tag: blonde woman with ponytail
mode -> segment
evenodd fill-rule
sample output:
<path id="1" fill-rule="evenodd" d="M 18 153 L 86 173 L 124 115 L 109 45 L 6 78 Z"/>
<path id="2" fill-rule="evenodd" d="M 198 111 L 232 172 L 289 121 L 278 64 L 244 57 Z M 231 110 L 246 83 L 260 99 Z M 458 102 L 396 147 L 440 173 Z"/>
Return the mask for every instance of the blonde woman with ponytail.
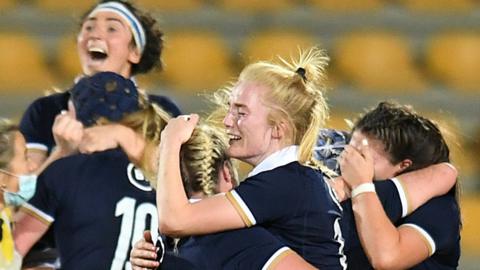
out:
<path id="1" fill-rule="evenodd" d="M 184 143 L 188 141 L 198 121 L 198 115 L 181 116 L 170 120 L 160 139 L 157 187 L 157 201 L 160 233 L 177 236 L 198 235 L 256 226 L 262 226 L 288 247 L 276 251 L 263 267 L 268 268 L 276 265 L 280 262 L 296 258 L 298 264 L 295 269 L 312 267 L 299 259 L 295 252 L 313 266 L 322 269 L 346 269 L 346 262 L 343 253 L 343 239 L 339 224 L 342 210 L 324 179 L 322 171 L 317 169 L 312 153 L 319 131 L 329 114 L 324 95 L 324 76 L 328 58 L 317 47 L 300 53 L 298 59 L 288 62 L 282 59 L 280 63 L 258 62 L 247 66 L 240 74 L 236 83 L 218 92 L 216 96 L 220 111 L 225 111 L 223 123 L 229 138 L 228 155 L 251 164 L 254 168 L 240 185 L 227 193 L 207 198 L 196 203 L 190 203 L 183 189 L 180 165 L 180 151 Z"/>

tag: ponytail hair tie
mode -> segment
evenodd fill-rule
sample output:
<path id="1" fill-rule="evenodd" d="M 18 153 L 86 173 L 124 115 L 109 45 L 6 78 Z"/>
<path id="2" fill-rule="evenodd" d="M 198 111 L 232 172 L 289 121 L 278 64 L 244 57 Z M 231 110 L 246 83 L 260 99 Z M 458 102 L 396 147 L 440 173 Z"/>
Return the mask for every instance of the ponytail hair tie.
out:
<path id="1" fill-rule="evenodd" d="M 304 82 L 307 82 L 306 74 L 306 70 L 304 68 L 300 67 L 294 72 L 296 73 L 302 78 Z"/>

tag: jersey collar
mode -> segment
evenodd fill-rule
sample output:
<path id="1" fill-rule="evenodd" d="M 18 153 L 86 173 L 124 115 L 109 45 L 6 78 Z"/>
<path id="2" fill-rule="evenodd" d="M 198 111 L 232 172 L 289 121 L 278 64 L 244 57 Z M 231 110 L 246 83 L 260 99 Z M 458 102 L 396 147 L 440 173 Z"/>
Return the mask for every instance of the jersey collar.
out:
<path id="1" fill-rule="evenodd" d="M 250 177 L 266 171 L 272 170 L 274 169 L 298 160 L 298 153 L 299 145 L 291 145 L 273 153 L 261 162 L 249 173 L 247 177 Z"/>

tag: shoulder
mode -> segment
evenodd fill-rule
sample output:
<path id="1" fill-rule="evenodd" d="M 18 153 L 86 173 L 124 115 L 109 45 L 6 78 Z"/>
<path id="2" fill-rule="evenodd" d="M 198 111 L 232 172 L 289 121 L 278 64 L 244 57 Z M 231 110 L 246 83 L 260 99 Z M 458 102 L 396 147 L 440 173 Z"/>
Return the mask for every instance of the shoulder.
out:
<path id="1" fill-rule="evenodd" d="M 115 149 L 89 154 L 76 154 L 65 157 L 55 161 L 45 169 L 44 173 L 55 172 L 60 172 L 64 173 L 73 174 L 78 173 L 77 169 L 78 170 L 88 169 L 89 171 L 93 172 L 100 168 L 121 166 L 124 160 L 126 162 L 128 161 L 127 157 L 120 149 Z"/>
<path id="2" fill-rule="evenodd" d="M 178 105 L 170 98 L 166 96 L 158 95 L 148 95 L 149 99 L 154 103 L 156 104 L 169 113 L 173 116 L 177 116 L 181 114 L 181 111 Z"/>
<path id="3" fill-rule="evenodd" d="M 57 107 L 61 107 L 66 108 L 67 106 L 68 101 L 69 97 L 70 96 L 68 92 L 64 92 L 60 93 L 56 93 L 38 98 L 31 103 L 30 107 L 37 107 L 35 108 L 47 106 L 50 107 L 52 106 Z"/>
<path id="4" fill-rule="evenodd" d="M 23 118 L 34 117 L 38 115 L 38 117 L 46 118 L 50 115 L 56 115 L 62 110 L 67 109 L 68 105 L 69 94 L 65 92 L 66 93 L 56 93 L 51 95 L 45 96 L 38 98 L 31 103 L 24 114 Z"/>

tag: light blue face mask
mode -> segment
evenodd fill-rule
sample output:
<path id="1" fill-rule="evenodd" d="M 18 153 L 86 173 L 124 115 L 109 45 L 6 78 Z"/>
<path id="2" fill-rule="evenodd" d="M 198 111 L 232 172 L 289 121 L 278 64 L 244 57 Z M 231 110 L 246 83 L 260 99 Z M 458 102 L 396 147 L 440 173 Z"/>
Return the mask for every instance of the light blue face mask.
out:
<path id="1" fill-rule="evenodd" d="M 0 171 L 4 173 L 19 178 L 19 192 L 12 192 L 8 191 L 3 188 L 2 189 L 4 193 L 4 199 L 6 204 L 12 206 L 19 206 L 30 199 L 34 195 L 36 187 L 37 179 L 37 175 L 16 175 L 4 170 L 0 170 Z"/>

